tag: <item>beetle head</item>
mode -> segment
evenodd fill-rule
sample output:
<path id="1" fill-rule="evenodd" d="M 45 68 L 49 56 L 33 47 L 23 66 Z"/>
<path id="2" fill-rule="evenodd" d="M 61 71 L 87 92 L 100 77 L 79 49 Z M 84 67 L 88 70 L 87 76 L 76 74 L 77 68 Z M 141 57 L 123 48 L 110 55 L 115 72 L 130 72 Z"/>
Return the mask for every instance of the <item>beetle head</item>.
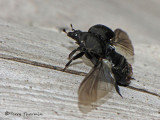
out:
<path id="1" fill-rule="evenodd" d="M 75 40 L 76 40 L 76 43 L 79 44 L 80 44 L 80 39 L 82 32 L 83 31 L 73 29 L 73 27 L 71 23 L 72 32 L 66 32 L 66 30 L 64 28 L 63 31 L 64 32 L 66 33 L 68 37 L 70 37 Z"/>

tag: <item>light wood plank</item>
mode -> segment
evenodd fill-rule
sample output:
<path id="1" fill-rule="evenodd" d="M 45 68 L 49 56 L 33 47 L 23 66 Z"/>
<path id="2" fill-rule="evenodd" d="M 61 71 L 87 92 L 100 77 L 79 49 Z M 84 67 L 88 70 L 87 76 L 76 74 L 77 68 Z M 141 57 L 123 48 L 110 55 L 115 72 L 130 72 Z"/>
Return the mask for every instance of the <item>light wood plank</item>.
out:
<path id="1" fill-rule="evenodd" d="M 7 119 L 11 118 L 16 119 L 47 119 L 61 119 L 65 120 L 71 119 L 75 120 L 82 119 L 129 119 L 159 119 L 160 115 L 160 97 L 137 91 L 127 88 L 121 87 L 121 92 L 124 98 L 122 99 L 114 90 L 112 97 L 103 104 L 96 109 L 86 114 L 81 113 L 78 108 L 77 92 L 78 88 L 84 77 L 85 76 L 71 74 L 60 71 L 55 70 L 36 66 L 12 60 L 4 59 L 4 57 L 14 57 L 21 58 L 32 61 L 36 61 L 42 63 L 60 67 L 63 68 L 67 60 L 67 56 L 70 51 L 69 46 L 75 46 L 68 41 L 71 41 L 64 34 L 60 34 L 49 31 L 43 30 L 36 28 L 29 27 L 12 24 L 1 21 L 0 26 L 0 41 L 2 41 L 0 45 L 0 67 L 1 65 L 0 74 L 0 108 L 0 115 L 2 119 Z M 152 92 L 159 94 L 159 70 L 156 66 L 158 62 L 151 63 L 153 54 L 150 54 L 156 49 L 147 50 L 147 44 L 143 44 L 140 42 L 135 43 L 136 57 L 136 61 L 134 65 L 134 75 L 137 81 L 132 81 L 132 86 L 145 89 Z M 23 114 L 23 112 L 31 113 L 38 112 L 44 114 L 39 116 L 25 116 L 5 115 L 6 111 Z M 91 68 L 82 63 L 80 64 L 71 66 L 70 69 L 87 72 Z M 153 66 L 144 66 L 144 60 Z M 158 46 L 150 44 L 151 47 L 157 47 Z M 150 69 L 155 70 L 150 73 Z M 141 53 L 145 52 L 145 54 Z"/>

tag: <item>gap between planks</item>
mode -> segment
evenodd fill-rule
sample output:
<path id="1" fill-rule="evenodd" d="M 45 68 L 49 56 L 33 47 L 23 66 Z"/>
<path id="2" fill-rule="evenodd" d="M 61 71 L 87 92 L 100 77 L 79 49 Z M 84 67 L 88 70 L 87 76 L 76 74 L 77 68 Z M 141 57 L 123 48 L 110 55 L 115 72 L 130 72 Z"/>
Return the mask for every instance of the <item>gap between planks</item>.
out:
<path id="1" fill-rule="evenodd" d="M 3 59 L 14 61 L 27 64 L 40 67 L 51 69 L 59 71 L 68 73 L 82 76 L 86 76 L 88 74 L 84 72 L 74 71 L 76 70 L 66 69 L 64 72 L 63 69 L 64 68 L 56 66 L 43 63 L 29 60 L 25 59 L 12 56 L 3 54 L 0 54 L 0 58 Z M 131 86 L 127 86 L 127 88 L 141 92 L 153 95 L 159 97 L 160 97 L 160 95 L 156 93 L 152 92 L 149 91 L 144 89 L 138 88 Z"/>

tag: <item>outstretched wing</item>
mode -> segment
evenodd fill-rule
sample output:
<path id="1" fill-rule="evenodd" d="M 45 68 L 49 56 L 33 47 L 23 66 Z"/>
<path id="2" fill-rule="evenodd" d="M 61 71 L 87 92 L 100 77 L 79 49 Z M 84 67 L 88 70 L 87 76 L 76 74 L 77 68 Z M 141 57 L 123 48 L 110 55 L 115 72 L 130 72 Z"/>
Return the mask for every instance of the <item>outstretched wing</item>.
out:
<path id="1" fill-rule="evenodd" d="M 127 34 L 127 33 L 120 29 L 117 29 L 113 32 L 115 33 L 115 37 L 113 38 L 111 42 L 112 42 L 112 44 L 116 47 L 116 51 L 120 53 L 121 54 L 126 57 L 126 58 L 131 64 L 134 60 L 134 56 L 133 58 L 134 54 L 134 50 L 131 40 L 130 40 L 128 35 Z"/>
<path id="2" fill-rule="evenodd" d="M 79 103 L 85 105 L 91 105 L 91 104 L 96 102 L 97 104 L 98 100 L 99 100 L 107 95 L 111 91 L 114 86 L 114 80 L 111 74 L 111 71 L 108 65 L 102 61 L 98 66 L 92 68 L 91 70 L 84 79 L 79 88 L 78 94 L 79 96 Z"/>

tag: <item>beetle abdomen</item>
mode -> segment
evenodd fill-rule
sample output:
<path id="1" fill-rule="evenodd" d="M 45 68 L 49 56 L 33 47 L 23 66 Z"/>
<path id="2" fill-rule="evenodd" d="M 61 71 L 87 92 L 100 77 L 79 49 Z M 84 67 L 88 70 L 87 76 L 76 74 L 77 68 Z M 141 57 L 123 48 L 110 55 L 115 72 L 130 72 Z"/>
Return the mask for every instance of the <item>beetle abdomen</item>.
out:
<path id="1" fill-rule="evenodd" d="M 114 51 L 111 53 L 110 54 L 110 59 L 113 65 L 112 70 L 113 73 L 116 81 L 118 85 L 124 86 L 128 86 L 130 83 L 131 77 L 132 79 L 132 73 L 133 75 L 132 71 L 132 67 L 127 61 L 125 57 Z"/>

